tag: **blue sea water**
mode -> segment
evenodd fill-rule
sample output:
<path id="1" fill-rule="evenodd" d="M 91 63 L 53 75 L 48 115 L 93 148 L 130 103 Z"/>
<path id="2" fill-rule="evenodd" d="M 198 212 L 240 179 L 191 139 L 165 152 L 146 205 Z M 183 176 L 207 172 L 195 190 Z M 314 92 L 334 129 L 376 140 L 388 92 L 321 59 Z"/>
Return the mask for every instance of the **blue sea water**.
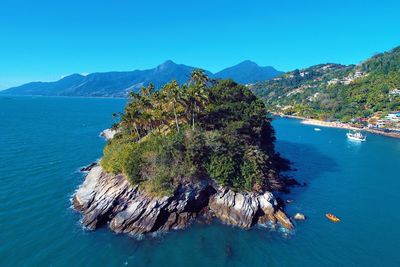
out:
<path id="1" fill-rule="evenodd" d="M 400 213 L 398 209 L 400 201 L 400 140 L 370 134 L 366 143 L 349 142 L 345 137 L 345 130 L 324 128 L 319 132 L 314 131 L 312 126 L 302 125 L 298 120 L 276 119 L 273 124 L 276 130 L 278 151 L 292 161 L 297 170 L 289 173 L 302 182 L 306 182 L 307 186 L 293 189 L 291 194 L 281 196 L 294 201 L 285 208 L 290 215 L 301 212 L 308 216 L 306 221 L 297 223 L 296 231 L 290 235 L 260 227 L 246 231 L 216 223 L 211 225 L 196 224 L 183 231 L 174 231 L 165 235 L 138 240 L 122 235 L 116 235 L 104 228 L 91 232 L 82 229 L 79 223 L 80 215 L 70 208 L 70 198 L 76 188 L 83 180 L 83 175 L 78 172 L 79 168 L 101 157 L 104 140 L 98 136 L 99 132 L 112 124 L 112 113 L 122 110 L 125 103 L 123 99 L 58 98 L 41 97 L 8 97 L 0 96 L 0 266 L 400 266 L 399 244 L 400 240 Z M 327 212 L 334 213 L 343 220 L 336 225 L 325 218 Z"/>

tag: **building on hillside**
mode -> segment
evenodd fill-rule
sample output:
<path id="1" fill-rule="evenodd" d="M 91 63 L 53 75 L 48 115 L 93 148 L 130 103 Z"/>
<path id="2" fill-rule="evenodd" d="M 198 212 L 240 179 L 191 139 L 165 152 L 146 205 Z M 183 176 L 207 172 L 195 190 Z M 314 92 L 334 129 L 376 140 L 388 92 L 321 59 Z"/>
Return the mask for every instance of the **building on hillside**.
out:
<path id="1" fill-rule="evenodd" d="M 400 89 L 394 89 L 389 91 L 389 95 L 400 95 Z"/>
<path id="2" fill-rule="evenodd" d="M 364 76 L 364 73 L 360 71 L 356 71 L 353 77 L 356 78 L 360 78 Z"/>
<path id="3" fill-rule="evenodd" d="M 381 119 L 377 121 L 376 126 L 378 128 L 385 128 L 388 123 L 388 121 L 384 119 Z"/>
<path id="4" fill-rule="evenodd" d="M 328 85 L 333 85 L 339 83 L 339 79 L 335 78 L 333 79 L 329 81 L 328 80 Z"/>
<path id="5" fill-rule="evenodd" d="M 300 72 L 300 76 L 303 77 L 309 74 L 309 72 Z"/>
<path id="6" fill-rule="evenodd" d="M 400 112 L 392 112 L 394 113 L 390 113 L 384 118 L 387 120 L 393 122 L 399 122 L 400 120 Z"/>

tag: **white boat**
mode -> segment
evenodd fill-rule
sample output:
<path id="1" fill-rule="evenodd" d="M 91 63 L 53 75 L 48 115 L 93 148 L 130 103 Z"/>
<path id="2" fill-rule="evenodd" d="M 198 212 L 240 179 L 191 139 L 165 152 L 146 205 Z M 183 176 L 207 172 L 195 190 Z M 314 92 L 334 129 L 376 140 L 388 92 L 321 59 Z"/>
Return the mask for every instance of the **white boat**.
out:
<path id="1" fill-rule="evenodd" d="M 360 141 L 362 142 L 366 141 L 366 136 L 362 134 L 359 132 L 350 132 L 346 134 L 348 139 L 356 141 Z"/>
<path id="2" fill-rule="evenodd" d="M 314 128 L 315 131 L 321 131 L 321 129 L 319 128 Z"/>

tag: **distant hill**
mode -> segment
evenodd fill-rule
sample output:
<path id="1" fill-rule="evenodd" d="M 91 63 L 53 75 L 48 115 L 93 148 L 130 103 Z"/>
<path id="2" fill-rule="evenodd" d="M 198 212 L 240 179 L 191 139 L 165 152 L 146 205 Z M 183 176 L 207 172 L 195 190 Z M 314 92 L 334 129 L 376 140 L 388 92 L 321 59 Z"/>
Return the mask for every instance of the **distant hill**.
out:
<path id="1" fill-rule="evenodd" d="M 282 74 L 283 72 L 278 71 L 274 68 L 269 66 L 261 67 L 255 63 L 251 61 L 247 60 L 240 63 L 234 66 L 225 69 L 219 72 L 215 73 L 215 77 L 226 79 L 231 78 L 239 83 L 246 84 L 263 81 L 268 80 Z"/>
<path id="2" fill-rule="evenodd" d="M 400 110 L 400 96 L 399 92 L 400 86 L 400 46 L 390 51 L 373 56 L 357 65 L 321 64 L 304 69 L 291 71 L 273 79 L 255 84 L 250 87 L 253 92 L 264 99 L 270 111 L 299 116 L 331 120 L 339 119 L 345 122 L 352 120 L 369 117 L 380 111 L 386 112 Z"/>
<path id="3" fill-rule="evenodd" d="M 94 73 L 87 75 L 74 74 L 63 78 L 54 82 L 34 82 L 15 87 L 2 91 L 3 94 L 18 95 L 34 95 L 57 96 L 82 96 L 105 97 L 125 97 L 131 91 L 137 91 L 143 86 L 147 86 L 151 81 L 157 89 L 162 85 L 175 79 L 180 83 L 187 82 L 194 67 L 181 64 L 177 64 L 169 60 L 152 69 L 121 72 L 116 72 Z M 205 71 L 210 77 L 217 78 L 231 78 L 240 83 L 251 83 L 272 78 L 282 73 L 271 67 L 261 67 L 251 61 L 246 61 L 233 67 L 225 69 L 215 74 Z"/>

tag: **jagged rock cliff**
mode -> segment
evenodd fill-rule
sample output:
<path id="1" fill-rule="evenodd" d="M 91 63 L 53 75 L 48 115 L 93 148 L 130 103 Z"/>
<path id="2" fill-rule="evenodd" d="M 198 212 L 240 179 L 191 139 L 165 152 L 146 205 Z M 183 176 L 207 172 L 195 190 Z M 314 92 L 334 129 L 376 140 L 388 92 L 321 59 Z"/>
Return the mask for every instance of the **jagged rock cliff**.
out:
<path id="1" fill-rule="evenodd" d="M 73 206 L 83 214 L 82 224 L 92 230 L 102 225 L 108 224 L 108 227 L 116 233 L 143 234 L 158 231 L 166 231 L 172 229 L 181 229 L 187 226 L 192 220 L 201 216 L 214 216 L 225 223 L 244 228 L 249 228 L 259 222 L 265 222 L 269 221 L 273 223 L 279 222 L 284 227 L 292 229 L 293 225 L 282 210 L 278 208 L 277 203 L 272 193 L 267 192 L 263 194 L 235 192 L 225 188 L 217 188 L 207 182 L 179 186 L 173 196 L 159 198 L 151 196 L 139 190 L 138 186 L 132 187 L 123 175 L 115 175 L 104 172 L 100 166 L 96 165 L 89 171 L 84 182 L 78 189 L 73 198 Z"/>
<path id="2" fill-rule="evenodd" d="M 116 133 L 117 135 L 117 130 L 111 129 L 107 129 L 103 130 L 100 134 L 100 136 L 104 137 L 107 140 L 111 140 L 115 135 Z"/>

